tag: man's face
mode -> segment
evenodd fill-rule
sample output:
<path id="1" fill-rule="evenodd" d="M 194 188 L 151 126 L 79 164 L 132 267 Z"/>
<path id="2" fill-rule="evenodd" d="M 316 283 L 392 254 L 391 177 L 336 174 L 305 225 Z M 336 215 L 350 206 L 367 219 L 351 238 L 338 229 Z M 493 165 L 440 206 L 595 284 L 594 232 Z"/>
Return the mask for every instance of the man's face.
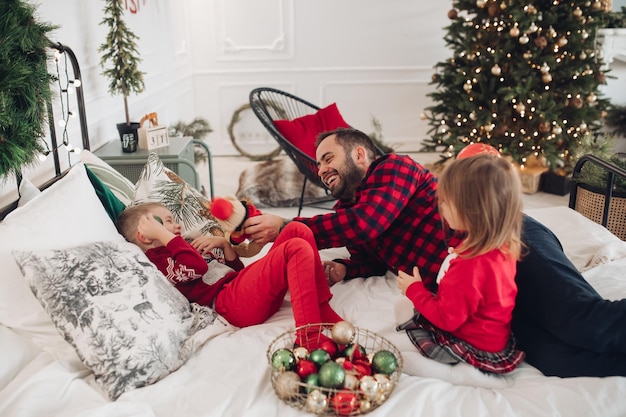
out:
<path id="1" fill-rule="evenodd" d="M 363 179 L 365 171 L 359 168 L 353 158 L 352 154 L 346 154 L 344 148 L 336 142 L 334 134 L 322 140 L 316 151 L 316 155 L 318 163 L 318 174 L 333 196 L 342 200 L 352 200 L 356 189 Z"/>

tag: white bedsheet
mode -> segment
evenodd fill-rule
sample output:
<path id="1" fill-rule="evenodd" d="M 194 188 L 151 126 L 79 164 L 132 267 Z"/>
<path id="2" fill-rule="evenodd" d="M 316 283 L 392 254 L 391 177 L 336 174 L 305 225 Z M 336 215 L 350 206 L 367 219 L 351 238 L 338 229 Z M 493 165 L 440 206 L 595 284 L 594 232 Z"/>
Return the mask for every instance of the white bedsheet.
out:
<path id="1" fill-rule="evenodd" d="M 267 347 L 275 337 L 294 326 L 288 299 L 280 311 L 264 324 L 225 333 L 212 340 L 196 352 L 181 368 L 155 384 L 123 394 L 116 402 L 108 402 L 94 382 L 92 374 L 79 362 L 57 360 L 34 346 L 26 335 L 16 333 L 4 326 L 0 327 L 0 341 L 3 357 L 0 367 L 0 417 L 34 416 L 136 417 L 205 416 L 298 416 L 305 414 L 282 403 L 275 395 L 271 386 L 266 354 Z M 374 416 L 427 416 L 431 417 L 468 416 L 586 416 L 626 417 L 626 378 L 566 378 L 547 377 L 525 363 L 506 377 L 496 377 L 479 374 L 456 375 L 451 367 L 438 378 L 403 375 L 387 402 L 368 415 Z M 394 301 L 400 297 L 392 275 L 384 277 L 351 280 L 334 286 L 331 304 L 343 317 L 356 325 L 378 333 L 392 341 L 402 351 L 414 350 L 405 334 L 396 332 L 393 308 Z M 614 245 L 613 254 L 584 273 L 585 277 L 604 295 L 610 298 L 626 298 L 626 242 L 618 244 L 605 235 L 599 236 L 590 222 L 581 221 L 583 229 L 553 227 L 567 249 L 587 242 L 589 251 L 580 253 L 580 263 L 590 258 L 605 245 Z M 574 212 L 564 212 L 560 209 L 542 209 L 541 213 L 530 213 L 546 224 L 580 220 Z M 341 249 L 321 251 L 325 259 L 335 258 Z M 495 378 L 499 388 L 478 388 L 493 383 Z M 447 382 L 456 379 L 457 385 Z"/>

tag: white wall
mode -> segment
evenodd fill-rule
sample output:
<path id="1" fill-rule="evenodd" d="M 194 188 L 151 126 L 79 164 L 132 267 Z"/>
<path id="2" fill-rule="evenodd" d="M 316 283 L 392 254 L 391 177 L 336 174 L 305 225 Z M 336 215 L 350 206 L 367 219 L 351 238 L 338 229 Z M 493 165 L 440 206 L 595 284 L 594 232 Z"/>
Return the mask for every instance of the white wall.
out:
<path id="1" fill-rule="evenodd" d="M 374 130 L 370 121 L 374 116 L 381 122 L 385 141 L 404 151 L 416 150 L 428 127 L 418 116 L 429 103 L 426 94 L 433 89 L 429 84 L 436 63 L 449 57 L 443 38 L 450 1 L 381 0 L 123 0 L 131 8 L 139 8 L 136 13 L 126 13 L 127 23 L 140 38 L 138 44 L 143 60 L 140 67 L 146 74 L 146 92 L 130 97 L 131 117 L 137 121 L 147 112 L 157 111 L 161 123 L 168 124 L 201 116 L 208 119 L 215 131 L 206 139 L 215 154 L 237 154 L 226 131 L 234 111 L 247 103 L 249 90 L 264 85 L 285 89 L 321 106 L 336 102 L 348 123 L 369 133 Z M 107 91 L 107 81 L 101 74 L 97 49 L 104 39 L 107 28 L 100 25 L 103 1 L 67 0 L 36 0 L 40 19 L 62 26 L 51 35 L 53 39 L 69 45 L 78 56 L 82 69 L 91 139 L 96 147 L 117 137 L 115 123 L 123 120 L 122 97 L 110 97 Z M 236 130 L 238 140 L 274 143 L 264 135 L 264 130 L 249 111 L 244 111 Z M 607 91 L 614 100 L 624 102 L 626 98 L 619 88 L 612 88 L 613 83 L 624 82 L 610 79 Z M 623 66 L 611 74 L 619 77 Z"/>

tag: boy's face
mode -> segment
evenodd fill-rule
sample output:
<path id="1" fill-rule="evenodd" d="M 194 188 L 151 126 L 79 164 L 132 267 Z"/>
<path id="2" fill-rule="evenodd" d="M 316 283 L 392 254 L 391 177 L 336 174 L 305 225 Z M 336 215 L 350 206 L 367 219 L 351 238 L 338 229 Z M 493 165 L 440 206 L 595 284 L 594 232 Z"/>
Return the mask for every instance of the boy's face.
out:
<path id="1" fill-rule="evenodd" d="M 157 207 L 151 210 L 151 214 L 155 217 L 156 220 L 163 224 L 166 229 L 176 235 L 181 235 L 182 228 L 180 224 L 174 222 L 173 214 L 167 208 L 163 207 Z"/>

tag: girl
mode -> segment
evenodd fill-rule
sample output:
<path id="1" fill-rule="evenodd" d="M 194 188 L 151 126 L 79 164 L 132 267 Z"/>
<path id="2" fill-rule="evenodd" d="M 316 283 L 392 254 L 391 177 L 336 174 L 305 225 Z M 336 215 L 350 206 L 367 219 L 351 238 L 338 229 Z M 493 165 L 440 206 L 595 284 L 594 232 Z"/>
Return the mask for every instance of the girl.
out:
<path id="1" fill-rule="evenodd" d="M 465 362 L 485 372 L 506 373 L 511 371 L 524 359 L 524 353 L 515 349 L 515 342 L 511 332 L 511 321 L 517 290 L 515 282 L 516 264 L 521 254 L 521 242 L 520 238 L 522 201 L 520 180 L 513 165 L 497 155 L 481 154 L 453 161 L 440 177 L 437 192 L 440 213 L 446 226 L 463 233 L 464 239 L 454 248 L 450 248 L 437 277 L 438 289 L 434 295 L 423 285 L 417 266 L 413 270 L 413 276 L 399 270 L 397 282 L 401 291 L 412 303 L 417 313 L 409 322 L 399 326 L 397 330 L 405 330 L 413 343 L 423 355 L 440 362 L 449 363 Z"/>
<path id="2" fill-rule="evenodd" d="M 289 289 L 296 327 L 318 323 L 333 323 L 343 320 L 329 305 L 331 295 L 313 235 L 310 229 L 301 223 L 294 222 L 287 225 L 264 257 L 245 267 L 226 238 L 217 236 L 200 236 L 189 243 L 181 237 L 181 225 L 174 222 L 172 213 L 161 203 L 146 203 L 124 209 L 116 223 L 117 228 L 127 240 L 138 245 L 166 277 L 191 302 L 214 307 L 215 311 L 236 327 L 244 327 L 262 323 L 278 311 Z M 296 344 L 311 350 L 317 347 L 326 338 L 315 325 L 296 334 Z M 215 249 L 223 249 L 225 264 L 221 263 L 210 254 Z"/>

